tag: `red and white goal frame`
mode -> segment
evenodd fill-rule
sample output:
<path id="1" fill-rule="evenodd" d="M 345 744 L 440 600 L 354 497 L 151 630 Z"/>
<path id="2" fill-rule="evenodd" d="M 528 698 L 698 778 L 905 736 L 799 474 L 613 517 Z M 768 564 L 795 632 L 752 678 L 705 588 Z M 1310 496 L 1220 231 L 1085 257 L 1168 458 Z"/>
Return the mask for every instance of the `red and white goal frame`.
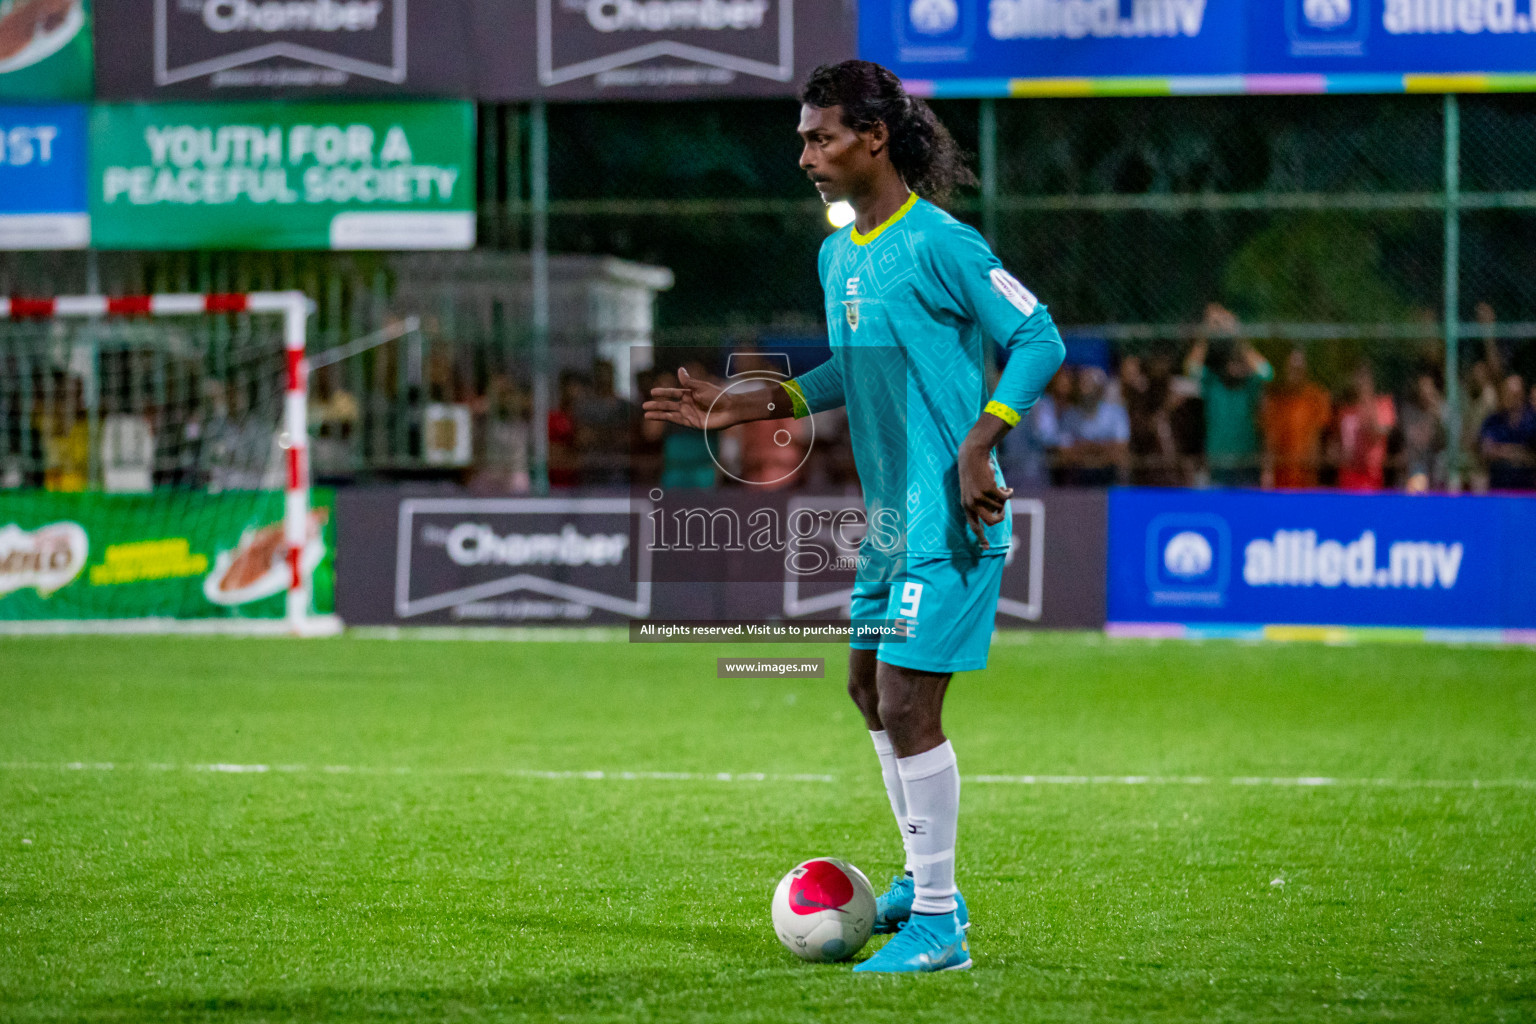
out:
<path id="1" fill-rule="evenodd" d="M 0 320 L 75 318 L 189 316 L 241 313 L 281 315 L 286 362 L 284 404 L 279 442 L 285 457 L 284 540 L 290 575 L 282 624 L 287 632 L 303 636 L 336 632 L 340 625 L 333 617 L 311 616 L 312 579 L 303 566 L 303 551 L 307 538 L 310 497 L 310 468 L 308 459 L 306 329 L 312 303 L 302 291 L 259 291 L 242 293 L 165 293 L 131 296 L 80 295 L 45 298 L 0 297 Z M 253 625 L 252 620 L 241 620 L 245 627 Z"/>

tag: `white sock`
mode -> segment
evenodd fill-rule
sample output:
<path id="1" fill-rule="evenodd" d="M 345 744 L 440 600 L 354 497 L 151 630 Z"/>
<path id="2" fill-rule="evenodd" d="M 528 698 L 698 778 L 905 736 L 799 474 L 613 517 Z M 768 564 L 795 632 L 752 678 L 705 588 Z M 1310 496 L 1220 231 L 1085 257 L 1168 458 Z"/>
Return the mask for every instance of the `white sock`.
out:
<path id="1" fill-rule="evenodd" d="M 955 858 L 960 781 L 953 746 L 947 741 L 939 746 L 914 756 L 897 759 L 897 767 L 905 791 L 909 858 L 913 867 L 915 886 L 914 913 L 929 914 L 953 913 L 956 909 Z"/>
<path id="2" fill-rule="evenodd" d="M 869 731 L 879 759 L 882 776 L 890 803 L 904 847 L 904 871 L 912 873 L 912 857 L 907 826 L 906 799 L 893 745 L 886 731 Z"/>

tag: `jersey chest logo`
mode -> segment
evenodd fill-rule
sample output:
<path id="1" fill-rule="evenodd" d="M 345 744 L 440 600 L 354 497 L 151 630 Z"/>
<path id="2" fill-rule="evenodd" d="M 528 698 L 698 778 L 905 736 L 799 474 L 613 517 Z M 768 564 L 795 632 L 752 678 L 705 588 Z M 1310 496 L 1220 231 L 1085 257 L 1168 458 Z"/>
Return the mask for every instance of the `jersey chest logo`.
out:
<path id="1" fill-rule="evenodd" d="M 845 316 L 850 329 L 856 331 L 859 325 L 860 285 L 860 278 L 856 275 L 846 279 L 846 297 L 843 303 L 845 310 Z"/>

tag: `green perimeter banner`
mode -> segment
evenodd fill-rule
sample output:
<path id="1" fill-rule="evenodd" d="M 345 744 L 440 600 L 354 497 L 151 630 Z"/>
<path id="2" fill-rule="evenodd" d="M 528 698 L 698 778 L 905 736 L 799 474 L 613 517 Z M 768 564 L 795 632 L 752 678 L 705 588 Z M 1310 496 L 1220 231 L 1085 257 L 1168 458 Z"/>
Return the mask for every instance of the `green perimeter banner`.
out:
<path id="1" fill-rule="evenodd" d="M 91 9 L 90 0 L 0 0 L 0 100 L 17 101 L 89 100 L 92 96 L 93 80 Z"/>
<path id="2" fill-rule="evenodd" d="M 279 492 L 163 493 L 134 495 L 13 491 L 0 493 L 0 620 L 88 620 L 163 617 L 182 619 L 283 617 L 288 571 L 282 539 L 283 494 Z M 311 491 L 310 530 L 302 561 L 313 573 L 314 611 L 327 615 L 334 609 L 334 492 L 318 489 Z"/>
<path id="3" fill-rule="evenodd" d="M 337 104 L 131 104 L 95 106 L 91 116 L 90 206 L 93 247 L 104 249 L 472 249 L 475 239 L 474 106 L 463 102 Z"/>

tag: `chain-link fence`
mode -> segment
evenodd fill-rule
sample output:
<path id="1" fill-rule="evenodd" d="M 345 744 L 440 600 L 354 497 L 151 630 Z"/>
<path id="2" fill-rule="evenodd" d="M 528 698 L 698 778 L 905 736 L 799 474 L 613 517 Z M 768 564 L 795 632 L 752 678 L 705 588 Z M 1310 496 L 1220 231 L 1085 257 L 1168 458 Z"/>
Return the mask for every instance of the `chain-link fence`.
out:
<path id="1" fill-rule="evenodd" d="M 1219 379 L 1234 336 L 1253 343 L 1280 375 L 1298 347 L 1333 408 L 1314 445 L 1319 483 L 1338 479 L 1341 411 L 1352 402 L 1362 364 L 1402 414 L 1419 399 L 1423 374 L 1443 393 L 1442 432 L 1463 435 L 1432 483 L 1479 466 L 1481 428 L 1508 373 L 1536 374 L 1536 104 L 1523 96 L 1407 96 L 938 100 L 933 106 L 966 150 L 978 154 L 984 186 L 950 207 L 987 234 L 1002 260 L 1046 302 L 1071 342 L 1072 362 L 1110 373 L 1109 398 L 1149 376 L 1156 387 L 1190 392 L 1178 426 L 1190 440 L 1154 451 L 1132 439 L 1130 455 L 1179 482 L 1203 479 L 1212 468 L 1201 444 L 1204 393 L 1179 372 L 1196 337 L 1216 334 L 1208 362 Z M 779 339 L 804 343 L 825 333 L 815 254 L 831 227 L 797 163 L 796 104 L 787 100 L 665 104 L 484 105 L 479 111 L 480 250 L 470 254 L 179 253 L 7 254 L 0 258 L 0 287 L 11 293 L 213 291 L 300 287 L 317 300 L 310 350 L 354 353 L 316 374 L 317 429 L 336 431 L 338 444 L 316 444 L 319 471 L 339 477 L 473 476 L 493 462 L 511 486 L 539 486 L 546 461 L 571 457 L 544 446 L 551 413 L 591 395 L 633 398 L 637 370 L 623 353 L 647 342 L 732 348 Z M 546 326 L 535 315 L 534 262 L 523 257 L 546 224 L 554 305 Z M 1244 471 L 1264 469 L 1263 432 L 1240 458 Z M 1388 454 L 1406 471 L 1399 423 Z M 1215 303 L 1237 318 L 1202 327 Z M 582 268 L 558 263 L 561 255 L 597 257 Z M 548 180 L 547 203 L 536 202 L 539 181 Z M 1120 477 L 1164 479 L 1119 468 Z M 1249 420 L 1265 415 L 1256 396 Z"/>

